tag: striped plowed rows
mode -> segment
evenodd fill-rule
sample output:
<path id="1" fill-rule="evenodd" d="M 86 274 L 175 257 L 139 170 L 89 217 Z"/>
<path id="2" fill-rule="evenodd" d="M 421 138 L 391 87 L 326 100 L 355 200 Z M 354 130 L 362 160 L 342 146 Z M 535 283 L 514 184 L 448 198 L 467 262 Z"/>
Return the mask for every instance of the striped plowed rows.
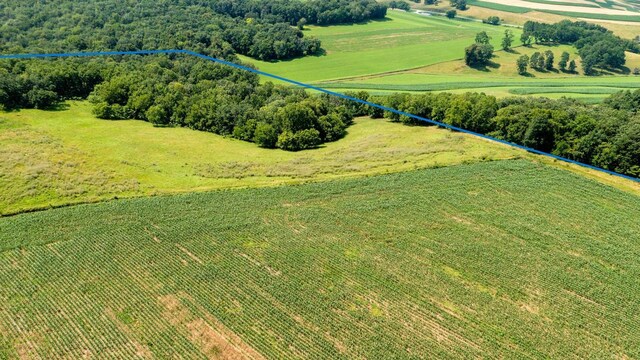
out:
<path id="1" fill-rule="evenodd" d="M 522 161 L 503 161 L 344 181 L 271 189 L 249 190 L 132 200 L 69 208 L 0 219 L 0 330 L 7 334 L 11 354 L 23 358 L 70 359 L 98 357 L 120 359 L 147 358 L 375 358 L 504 357 L 509 358 L 638 356 L 639 295 L 637 291 L 640 266 L 637 260 L 640 208 L 640 199 L 564 172 Z M 73 231 L 39 229 L 64 217 Z"/>

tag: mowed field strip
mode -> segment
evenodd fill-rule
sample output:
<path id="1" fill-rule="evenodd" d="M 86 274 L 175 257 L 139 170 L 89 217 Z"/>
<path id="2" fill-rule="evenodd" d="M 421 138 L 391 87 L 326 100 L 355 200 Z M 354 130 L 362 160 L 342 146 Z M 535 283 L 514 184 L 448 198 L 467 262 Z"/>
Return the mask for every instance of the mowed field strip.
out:
<path id="1" fill-rule="evenodd" d="M 63 208 L 0 219 L 0 334 L 0 354 L 10 358 L 108 357 L 115 358 L 202 358 L 219 356 L 237 358 L 414 358 L 419 357 L 550 358 L 635 358 L 639 356 L 640 324 L 639 262 L 640 198 L 564 171 L 522 160 L 508 160 L 304 185 L 125 200 Z"/>

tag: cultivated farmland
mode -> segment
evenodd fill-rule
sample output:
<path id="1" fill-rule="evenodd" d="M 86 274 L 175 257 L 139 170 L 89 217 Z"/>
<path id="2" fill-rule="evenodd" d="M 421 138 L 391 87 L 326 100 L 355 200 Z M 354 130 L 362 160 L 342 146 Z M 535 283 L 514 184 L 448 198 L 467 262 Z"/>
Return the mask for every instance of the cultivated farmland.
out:
<path id="1" fill-rule="evenodd" d="M 500 49 L 500 42 L 506 29 L 512 30 L 516 39 L 520 38 L 520 29 L 492 26 L 469 21 L 451 20 L 438 16 L 425 16 L 399 11 L 390 11 L 386 21 L 377 21 L 361 24 L 325 27 L 312 26 L 304 33 L 320 38 L 326 51 L 325 55 L 280 62 L 264 62 L 242 57 L 244 61 L 253 63 L 261 70 L 299 81 L 308 82 L 340 91 L 366 90 L 376 94 L 386 94 L 399 91 L 450 91 L 455 92 L 478 91 L 501 97 L 527 94 L 531 95 L 542 94 L 547 97 L 556 98 L 564 96 L 579 98 L 589 102 L 600 102 L 614 90 L 640 87 L 639 77 L 631 74 L 633 69 L 640 67 L 640 55 L 627 53 L 626 70 L 617 73 L 609 72 L 597 77 L 586 77 L 581 73 L 579 57 L 575 48 L 567 45 L 554 46 L 536 45 L 529 47 L 518 46 L 511 52 L 497 51 L 491 65 L 481 70 L 470 68 L 463 61 L 464 48 L 473 42 L 476 32 L 487 31 L 496 50 Z M 557 61 L 563 51 L 568 51 L 579 69 L 575 73 L 530 71 L 530 76 L 519 76 L 516 67 L 517 57 L 538 51 L 543 53 L 548 50 L 554 52 Z M 535 93 L 530 89 L 553 85 L 555 92 Z"/>
<path id="2" fill-rule="evenodd" d="M 114 358 L 232 357 L 303 358 L 529 357 L 638 358 L 640 310 L 638 254 L 640 199 L 564 171 L 523 161 L 502 161 L 282 188 L 243 190 L 119 201 L 66 208 L 0 219 L 0 299 L 1 353 L 7 357 L 47 358 L 100 356 Z"/>
<path id="3" fill-rule="evenodd" d="M 280 62 L 261 62 L 245 57 L 240 58 L 255 64 L 261 70 L 304 82 L 312 82 L 361 75 L 375 74 L 414 68 L 461 58 L 465 47 L 472 43 L 476 34 L 481 31 L 487 31 L 493 38 L 493 42 L 497 49 L 504 29 L 471 22 L 453 21 L 440 17 L 426 17 L 415 14 L 398 11 L 389 11 L 387 18 L 383 21 L 373 21 L 369 23 L 326 27 L 310 26 L 305 35 L 317 37 L 321 40 L 327 54 Z M 516 38 L 519 38 L 519 30 L 515 29 Z"/>

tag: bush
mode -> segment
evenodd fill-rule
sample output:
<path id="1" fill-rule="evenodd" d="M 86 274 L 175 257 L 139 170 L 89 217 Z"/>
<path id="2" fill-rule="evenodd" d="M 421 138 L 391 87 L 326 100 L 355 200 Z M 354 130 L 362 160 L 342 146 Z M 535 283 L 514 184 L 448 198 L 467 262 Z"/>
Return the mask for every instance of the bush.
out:
<path id="1" fill-rule="evenodd" d="M 278 134 L 275 128 L 270 124 L 261 122 L 256 125 L 253 141 L 259 146 L 265 148 L 275 148 L 278 140 Z"/>
<path id="2" fill-rule="evenodd" d="M 59 99 L 58 94 L 50 90 L 46 90 L 35 88 L 27 92 L 26 99 L 30 106 L 39 109 L 46 109 L 50 108 L 59 103 Z"/>
<path id="3" fill-rule="evenodd" d="M 315 147 L 320 143 L 320 135 L 318 131 L 314 129 L 306 129 L 294 133 L 290 131 L 284 131 L 279 135 L 277 140 L 276 147 L 280 148 L 284 150 L 293 151 L 308 149 Z"/>
<path id="4" fill-rule="evenodd" d="M 483 19 L 483 23 L 494 25 L 499 25 L 501 20 L 498 16 L 490 16 L 486 19 Z"/>
<path id="5" fill-rule="evenodd" d="M 484 65 L 489 62 L 493 55 L 493 46 L 486 44 L 473 44 L 465 49 L 465 63 L 469 66 L 474 67 L 472 66 Z"/>
<path id="6" fill-rule="evenodd" d="M 446 13 L 446 17 L 450 19 L 452 19 L 456 17 L 457 15 L 457 11 L 452 9 L 453 10 L 448 10 Z"/>

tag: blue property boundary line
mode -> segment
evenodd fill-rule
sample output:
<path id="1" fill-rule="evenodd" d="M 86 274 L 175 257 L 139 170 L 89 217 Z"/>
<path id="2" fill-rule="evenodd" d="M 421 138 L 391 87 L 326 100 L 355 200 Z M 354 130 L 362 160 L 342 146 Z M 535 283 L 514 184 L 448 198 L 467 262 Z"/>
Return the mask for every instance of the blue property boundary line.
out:
<path id="1" fill-rule="evenodd" d="M 188 50 L 143 50 L 139 51 L 118 51 L 96 52 L 59 53 L 41 54 L 16 54 L 0 55 L 0 59 L 26 59 L 49 58 L 88 57 L 107 56 L 130 55 L 178 54 L 183 54 L 197 57 L 206 60 L 225 65 L 278 80 L 305 88 L 314 90 L 334 96 L 363 104 L 397 114 L 406 116 L 417 120 L 435 125 L 455 131 L 471 135 L 517 148 L 539 155 L 544 156 L 604 173 L 636 182 L 640 182 L 640 178 L 637 178 L 583 163 L 524 146 L 492 137 L 472 131 L 402 111 L 356 98 L 343 94 L 269 73 L 231 62 L 202 54 Z"/>

